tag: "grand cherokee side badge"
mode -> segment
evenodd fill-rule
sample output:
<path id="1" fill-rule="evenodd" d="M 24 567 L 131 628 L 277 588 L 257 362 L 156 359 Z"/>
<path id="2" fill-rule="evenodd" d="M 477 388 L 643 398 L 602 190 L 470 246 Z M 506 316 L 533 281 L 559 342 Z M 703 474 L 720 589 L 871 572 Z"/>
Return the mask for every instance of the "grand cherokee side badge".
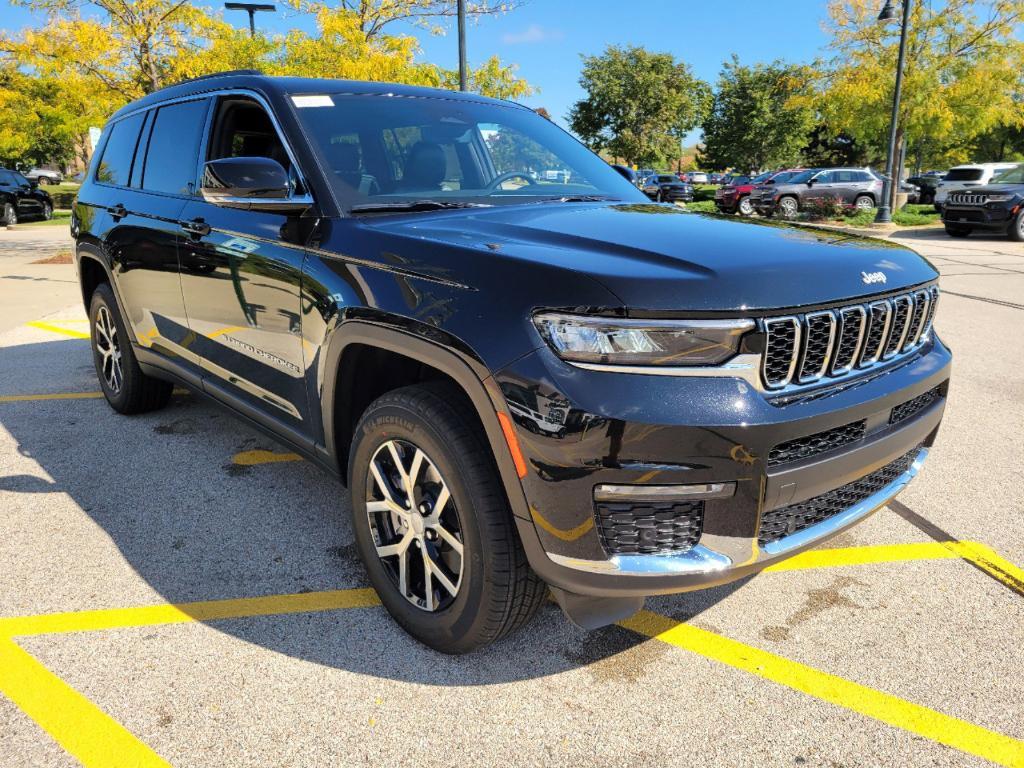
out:
<path id="1" fill-rule="evenodd" d="M 887 282 L 887 278 L 884 272 L 878 271 L 870 273 L 866 272 L 861 272 L 862 280 L 865 284 L 883 283 L 883 284 Z"/>

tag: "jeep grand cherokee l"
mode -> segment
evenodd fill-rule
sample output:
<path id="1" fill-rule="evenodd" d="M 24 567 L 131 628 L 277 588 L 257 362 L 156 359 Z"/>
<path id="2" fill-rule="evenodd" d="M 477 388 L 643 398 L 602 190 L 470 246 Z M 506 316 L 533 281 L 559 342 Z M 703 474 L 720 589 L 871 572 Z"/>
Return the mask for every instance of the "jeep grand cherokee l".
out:
<path id="1" fill-rule="evenodd" d="M 448 653 L 465 652 L 501 637 L 528 621 L 550 591 L 573 621 L 592 629 L 638 611 L 645 596 L 705 588 L 745 577 L 843 531 L 885 504 L 917 474 L 943 417 L 951 354 L 932 331 L 938 294 L 934 267 L 906 248 L 795 227 L 719 219 L 653 202 L 559 127 L 524 107 L 469 94 L 402 86 L 229 73 L 169 87 L 128 105 L 111 117 L 73 210 L 76 257 L 99 383 L 111 407 L 124 415 L 160 408 L 177 382 L 201 393 L 335 475 L 349 486 L 354 539 L 370 579 L 390 614 L 420 641 Z M 570 182 L 538 178 L 536 167 L 566 168 Z"/>
<path id="2" fill-rule="evenodd" d="M 770 194 L 762 195 L 758 203 L 758 212 L 767 216 L 777 213 L 784 218 L 793 218 L 808 205 L 829 199 L 835 199 L 848 208 L 861 210 L 873 208 L 882 195 L 882 181 L 867 170 L 844 168 L 827 168 L 809 170 L 794 176 L 785 182 L 776 184 Z"/>
<path id="3" fill-rule="evenodd" d="M 1004 233 L 1012 240 L 1024 242 L 1024 166 L 1018 166 L 998 174 L 986 185 L 949 193 L 942 211 L 942 218 L 947 234 L 954 237 L 965 237 L 975 230 Z"/>

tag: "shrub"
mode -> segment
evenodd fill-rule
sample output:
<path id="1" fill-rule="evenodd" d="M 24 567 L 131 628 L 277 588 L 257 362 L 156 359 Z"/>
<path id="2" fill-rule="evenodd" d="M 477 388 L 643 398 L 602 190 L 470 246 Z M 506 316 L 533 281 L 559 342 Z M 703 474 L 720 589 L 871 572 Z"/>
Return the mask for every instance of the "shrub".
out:
<path id="1" fill-rule="evenodd" d="M 841 198 L 834 196 L 828 196 L 807 201 L 803 204 L 803 211 L 806 215 L 808 220 L 815 221 L 827 220 L 840 218 L 847 212 L 847 208 L 844 204 Z"/>

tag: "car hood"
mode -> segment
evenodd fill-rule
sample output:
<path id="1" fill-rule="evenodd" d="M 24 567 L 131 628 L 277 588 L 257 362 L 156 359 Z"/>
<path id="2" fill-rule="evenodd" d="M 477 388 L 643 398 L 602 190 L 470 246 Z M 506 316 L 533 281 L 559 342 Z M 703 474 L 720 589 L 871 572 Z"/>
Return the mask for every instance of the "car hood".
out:
<path id="1" fill-rule="evenodd" d="M 968 191 L 972 194 L 984 194 L 988 195 L 1001 194 L 1007 194 L 1024 195 L 1024 185 L 1020 184 L 987 184 L 971 187 L 966 190 L 953 190 L 956 191 Z"/>
<path id="2" fill-rule="evenodd" d="M 688 212 L 669 205 L 553 203 L 521 205 L 413 216 L 390 216 L 365 220 L 365 226 L 414 241 L 420 254 L 428 242 L 454 249 L 472 248 L 481 252 L 480 258 L 515 260 L 528 270 L 530 262 L 585 274 L 601 283 L 632 311 L 672 312 L 786 308 L 830 303 L 898 289 L 935 279 L 938 273 L 926 260 L 908 249 L 882 241 L 789 224 L 724 218 Z"/>

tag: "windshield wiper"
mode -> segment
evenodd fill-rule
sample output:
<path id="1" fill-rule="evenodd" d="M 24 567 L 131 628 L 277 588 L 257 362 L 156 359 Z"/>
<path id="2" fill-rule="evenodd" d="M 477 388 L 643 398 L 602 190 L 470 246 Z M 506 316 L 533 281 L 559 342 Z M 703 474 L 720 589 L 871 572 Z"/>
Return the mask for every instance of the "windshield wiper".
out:
<path id="1" fill-rule="evenodd" d="M 383 203 L 369 203 L 354 206 L 349 210 L 353 213 L 396 212 L 409 212 L 473 208 L 482 208 L 493 207 L 487 204 L 462 201 L 448 201 L 425 199 L 421 200 Z"/>
<path id="2" fill-rule="evenodd" d="M 558 197 L 546 198 L 542 199 L 536 202 L 543 203 L 547 203 L 558 202 L 562 203 L 575 202 L 622 202 L 621 199 L 605 195 L 597 195 L 579 194 L 577 195 L 567 195 Z"/>

